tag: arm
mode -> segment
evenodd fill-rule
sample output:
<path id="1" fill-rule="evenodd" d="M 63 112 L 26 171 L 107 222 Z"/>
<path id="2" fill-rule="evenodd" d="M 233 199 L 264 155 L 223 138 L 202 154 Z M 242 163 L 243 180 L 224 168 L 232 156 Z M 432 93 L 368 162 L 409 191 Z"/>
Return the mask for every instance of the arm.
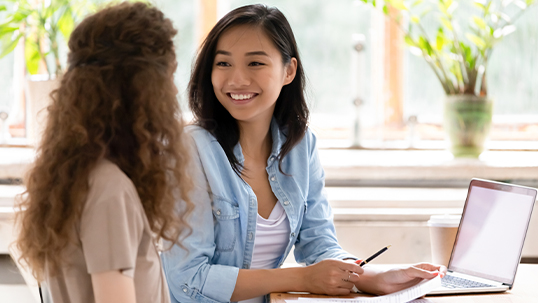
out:
<path id="1" fill-rule="evenodd" d="M 91 275 L 92 284 L 96 303 L 136 303 L 134 282 L 132 278 L 122 274 L 120 271 L 107 271 L 105 272 L 95 273 Z"/>
<path id="2" fill-rule="evenodd" d="M 353 284 L 359 281 L 359 275 L 363 270 L 357 265 L 353 263 L 348 263 L 338 260 L 325 260 L 316 264 L 305 267 L 250 270 L 252 269 L 239 270 L 236 286 L 230 301 L 239 301 L 256 297 L 274 292 L 305 291 L 312 293 L 332 295 L 344 295 L 349 294 Z"/>
<path id="3" fill-rule="evenodd" d="M 308 162 L 304 165 L 308 167 L 308 189 L 306 195 L 306 208 L 300 230 L 298 239 L 295 245 L 295 259 L 300 263 L 313 264 L 325 259 L 333 258 L 342 260 L 345 259 L 356 259 L 356 257 L 344 251 L 338 243 L 334 225 L 332 211 L 324 191 L 325 181 L 325 175 L 319 159 L 318 152 L 316 146 L 316 137 L 308 130 L 305 137 L 307 147 L 306 151 L 308 154 L 306 158 Z"/>
<path id="4" fill-rule="evenodd" d="M 421 263 L 401 268 L 395 268 L 385 271 L 381 270 L 374 265 L 369 265 L 364 268 L 364 272 L 355 284 L 359 290 L 369 293 L 381 295 L 395 292 L 415 285 L 424 279 L 432 279 L 440 274 L 441 278 L 445 276 L 447 271 L 446 267 L 427 263 Z"/>

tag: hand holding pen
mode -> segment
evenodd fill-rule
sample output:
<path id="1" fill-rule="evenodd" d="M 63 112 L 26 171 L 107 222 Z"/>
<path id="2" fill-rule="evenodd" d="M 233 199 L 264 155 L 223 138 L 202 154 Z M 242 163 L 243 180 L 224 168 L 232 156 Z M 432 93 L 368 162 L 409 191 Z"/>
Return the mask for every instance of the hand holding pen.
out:
<path id="1" fill-rule="evenodd" d="M 371 256 L 366 259 L 367 260 L 359 260 L 355 261 L 355 263 L 362 267 L 363 266 L 367 264 L 380 255 L 386 251 L 391 245 L 388 246 L 383 248 Z"/>

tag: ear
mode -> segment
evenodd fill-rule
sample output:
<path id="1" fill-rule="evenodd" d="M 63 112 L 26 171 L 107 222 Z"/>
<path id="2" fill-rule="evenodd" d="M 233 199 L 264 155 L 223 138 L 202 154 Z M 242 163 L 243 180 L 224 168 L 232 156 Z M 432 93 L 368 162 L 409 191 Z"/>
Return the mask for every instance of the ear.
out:
<path id="1" fill-rule="evenodd" d="M 297 68 L 297 62 L 296 58 L 292 57 L 290 61 L 285 67 L 285 72 L 284 85 L 287 85 L 291 83 L 294 79 L 296 74 Z"/>

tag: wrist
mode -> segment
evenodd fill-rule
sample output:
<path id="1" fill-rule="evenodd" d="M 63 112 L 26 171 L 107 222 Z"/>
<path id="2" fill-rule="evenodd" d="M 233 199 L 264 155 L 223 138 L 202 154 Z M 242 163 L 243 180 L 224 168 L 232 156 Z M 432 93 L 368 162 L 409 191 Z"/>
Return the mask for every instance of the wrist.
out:
<path id="1" fill-rule="evenodd" d="M 292 286 L 292 291 L 299 292 L 309 291 L 308 290 L 308 284 L 306 280 L 307 280 L 309 268 L 307 267 L 296 267 L 287 269 L 290 271 L 290 277 L 292 277 L 290 285 Z"/>

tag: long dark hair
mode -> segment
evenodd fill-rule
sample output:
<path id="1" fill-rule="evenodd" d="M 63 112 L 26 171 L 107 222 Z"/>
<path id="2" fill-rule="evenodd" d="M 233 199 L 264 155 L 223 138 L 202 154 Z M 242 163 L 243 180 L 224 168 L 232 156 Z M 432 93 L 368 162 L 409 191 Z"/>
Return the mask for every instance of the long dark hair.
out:
<path id="1" fill-rule="evenodd" d="M 286 139 L 279 153 L 279 168 L 282 173 L 281 163 L 284 157 L 303 137 L 307 128 L 307 124 L 309 113 L 304 95 L 305 77 L 295 38 L 288 22 L 284 15 L 276 8 L 258 4 L 240 7 L 230 12 L 220 19 L 207 36 L 200 49 L 188 87 L 189 105 L 194 115 L 196 124 L 202 127 L 214 135 L 224 150 L 233 169 L 239 175 L 242 168 L 232 150 L 239 140 L 239 128 L 236 121 L 232 116 L 220 103 L 214 93 L 211 77 L 216 48 L 219 38 L 226 30 L 239 25 L 248 25 L 262 29 L 280 52 L 284 65 L 290 63 L 292 57 L 297 59 L 297 69 L 295 78 L 291 83 L 283 87 L 277 100 L 274 112 L 274 117 L 286 136 Z"/>

